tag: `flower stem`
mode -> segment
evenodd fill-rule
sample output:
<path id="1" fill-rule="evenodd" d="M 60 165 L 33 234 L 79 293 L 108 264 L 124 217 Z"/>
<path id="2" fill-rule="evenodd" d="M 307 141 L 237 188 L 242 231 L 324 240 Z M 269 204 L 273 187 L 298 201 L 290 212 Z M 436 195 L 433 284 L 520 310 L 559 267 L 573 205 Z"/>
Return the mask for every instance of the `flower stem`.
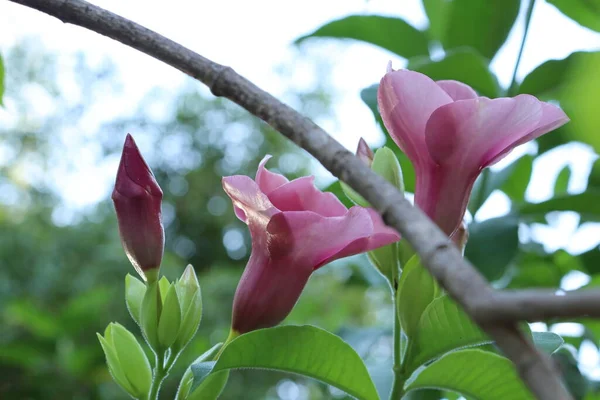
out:
<path id="1" fill-rule="evenodd" d="M 157 352 L 155 359 L 156 363 L 153 372 L 153 379 L 151 389 L 147 400 L 158 400 L 159 391 L 162 384 L 174 362 L 177 357 L 172 357 L 172 359 L 167 362 L 167 365 L 165 365 L 165 352 Z"/>
<path id="2" fill-rule="evenodd" d="M 528 9 L 527 7 L 524 32 L 519 51 L 516 62 L 508 92 L 509 95 L 514 95 L 517 87 L 516 78 L 518 70 L 521 60 L 525 44 L 527 37 L 530 24 L 532 16 L 535 0 L 529 0 Z"/>
<path id="3" fill-rule="evenodd" d="M 393 369 L 394 377 L 392 389 L 390 395 L 390 400 L 399 400 L 404 394 L 403 386 L 406 379 L 403 375 L 401 364 L 401 327 L 399 317 L 396 309 L 394 309 L 395 318 L 394 319 L 394 330 L 393 335 L 394 339 L 393 346 L 394 346 L 393 353 Z"/>

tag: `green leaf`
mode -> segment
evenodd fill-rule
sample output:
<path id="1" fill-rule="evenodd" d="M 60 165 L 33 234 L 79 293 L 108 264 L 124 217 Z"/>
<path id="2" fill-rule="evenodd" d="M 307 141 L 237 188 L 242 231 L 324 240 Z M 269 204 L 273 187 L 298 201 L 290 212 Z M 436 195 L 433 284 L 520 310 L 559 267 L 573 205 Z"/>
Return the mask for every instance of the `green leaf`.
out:
<path id="1" fill-rule="evenodd" d="M 226 346 L 216 363 L 211 362 L 195 363 L 191 366 L 194 377 L 193 389 L 203 382 L 206 377 L 216 372 L 232 369 L 245 368 L 272 369 L 299 374 L 319 380 L 336 387 L 359 399 L 370 400 L 379 399 L 376 389 L 363 362 L 355 351 L 339 337 L 319 328 L 311 326 L 282 326 L 273 328 L 257 330 L 237 337 Z"/>
<path id="2" fill-rule="evenodd" d="M 564 14 L 577 22 L 581 25 L 590 29 L 600 32 L 600 0 L 548 0 L 548 2 L 556 7 Z"/>
<path id="3" fill-rule="evenodd" d="M 159 342 L 164 349 L 169 348 L 176 340 L 180 329 L 181 321 L 181 310 L 175 285 L 171 285 L 167 292 L 162 309 L 158 326 L 158 336 Z"/>
<path id="4" fill-rule="evenodd" d="M 520 4 L 519 0 L 486 1 L 476 0 L 422 0 L 425 10 L 430 22 L 428 32 L 431 38 L 440 42 L 446 50 L 454 49 L 462 47 L 469 47 L 477 51 L 488 59 L 492 59 L 507 38 L 510 31 L 518 15 Z"/>
<path id="5" fill-rule="evenodd" d="M 164 276 L 158 281 L 158 282 L 160 290 L 160 294 L 161 300 L 164 303 L 168 291 L 171 286 L 171 284 L 168 279 Z"/>
<path id="6" fill-rule="evenodd" d="M 148 284 L 142 303 L 142 306 L 140 316 L 140 326 L 147 341 L 151 348 L 157 350 L 159 346 L 158 333 L 158 327 L 160 312 L 161 314 L 162 304 L 158 282 L 153 282 Z"/>
<path id="7" fill-rule="evenodd" d="M 459 393 L 469 398 L 491 400 L 527 400 L 534 399 L 533 395 L 528 391 L 517 374 L 512 363 L 507 359 L 494 353 L 473 349 L 467 349 L 446 354 L 438 360 L 418 371 L 406 382 L 405 391 L 428 388 L 446 389 Z"/>
<path id="8" fill-rule="evenodd" d="M 5 72 L 3 60 L 2 56 L 0 54 L 0 106 L 4 105 L 3 104 L 3 97 L 5 89 Z"/>
<path id="9" fill-rule="evenodd" d="M 465 251 L 465 256 L 488 280 L 493 281 L 502 277 L 507 268 L 518 252 L 519 241 L 518 236 L 518 218 L 509 215 L 473 223 L 469 227 L 469 239 Z"/>
<path id="10" fill-rule="evenodd" d="M 198 329 L 202 316 L 202 303 L 201 292 L 197 291 L 191 302 L 191 304 L 181 322 L 180 330 L 176 341 L 174 345 L 174 349 L 177 350 L 183 349 L 192 338 Z"/>
<path id="11" fill-rule="evenodd" d="M 474 324 L 465 312 L 451 299 L 445 295 L 434 300 L 427 308 L 422 315 L 417 328 L 417 334 L 407 350 L 405 363 L 409 372 L 417 369 L 420 365 L 439 357 L 448 352 L 459 349 L 491 343 L 490 338 Z"/>
<path id="12" fill-rule="evenodd" d="M 474 215 L 490 196 L 494 190 L 502 190 L 511 198 L 523 199 L 527 187 L 531 176 L 533 161 L 533 156 L 525 155 L 501 170 L 497 171 L 493 171 L 490 169 L 485 169 L 475 183 L 471 195 L 468 206 L 468 210 Z"/>
<path id="13" fill-rule="evenodd" d="M 224 371 L 209 375 L 194 391 L 190 393 L 194 380 L 194 375 L 190 366 L 188 367 L 181 380 L 175 400 L 213 400 L 217 399 L 226 385 L 229 375 L 229 371 Z M 216 355 L 224 343 L 218 343 L 195 360 L 193 364 L 209 363 Z"/>
<path id="14" fill-rule="evenodd" d="M 130 394 L 135 395 L 135 392 L 124 373 L 113 345 L 111 336 L 112 324 L 110 324 L 106 329 L 105 334 L 106 338 L 97 333 L 98 338 L 105 355 L 107 366 L 114 381 L 125 391 Z"/>
<path id="15" fill-rule="evenodd" d="M 461 49 L 447 53 L 443 59 L 438 61 L 433 61 L 427 58 L 423 57 L 416 58 L 411 60 L 406 68 L 425 74 L 434 80 L 457 80 L 469 85 L 481 95 L 493 98 L 499 96 L 500 92 L 500 88 L 497 79 L 493 73 L 489 70 L 486 59 L 472 50 L 468 49 Z"/>
<path id="16" fill-rule="evenodd" d="M 569 165 L 565 165 L 559 172 L 556 178 L 554 185 L 554 197 L 568 194 L 568 187 L 571 175 L 571 169 Z"/>
<path id="17" fill-rule="evenodd" d="M 541 221 L 547 213 L 555 211 L 571 211 L 578 212 L 581 216 L 582 221 L 591 221 L 596 222 L 600 221 L 600 191 L 592 189 L 580 194 L 568 195 L 559 196 L 540 203 L 524 203 L 516 207 L 521 218 L 533 221 Z"/>
<path id="18" fill-rule="evenodd" d="M 417 334 L 419 322 L 423 313 L 428 306 L 435 298 L 439 294 L 440 290 L 437 283 L 431 275 L 421 264 L 419 257 L 416 254 L 406 265 L 403 270 L 398 284 L 397 303 L 397 310 L 400 320 L 402 328 L 408 338 L 412 339 Z"/>
<path id="19" fill-rule="evenodd" d="M 128 273 L 125 280 L 126 298 L 126 304 L 129 312 L 131 316 L 138 325 L 140 324 L 140 312 L 142 303 L 146 290 L 146 285 L 136 278 L 129 274 Z"/>
<path id="20" fill-rule="evenodd" d="M 114 348 L 119 360 L 122 369 L 138 398 L 143 398 L 147 396 L 152 382 L 152 371 L 148 360 L 143 350 L 133 334 L 121 325 L 117 323 L 112 323 L 112 336 Z"/>
<path id="21" fill-rule="evenodd" d="M 532 94 L 544 100 L 554 100 L 559 102 L 560 106 L 571 119 L 569 123 L 553 132 L 537 139 L 540 154 L 559 145 L 572 141 L 584 142 L 592 146 L 596 152 L 600 151 L 600 135 L 589 134 L 595 132 L 600 124 L 600 115 L 597 111 L 596 95 L 600 90 L 600 74 L 596 74 L 600 67 L 600 52 L 576 52 L 562 60 L 553 60 L 545 62 L 529 74 L 523 81 L 519 89 L 520 93 Z"/>
<path id="22" fill-rule="evenodd" d="M 532 332 L 533 340 L 536 346 L 545 352 L 550 355 L 557 351 L 564 343 L 564 339 L 560 336 L 552 332 Z"/>
<path id="23" fill-rule="evenodd" d="M 300 43 L 312 37 L 346 38 L 360 40 L 383 48 L 403 57 L 408 58 L 428 54 L 428 45 L 426 35 L 403 20 L 398 18 L 371 15 L 367 16 L 354 15 L 330 22 L 311 33 L 305 36 L 298 38 L 295 43 Z"/>

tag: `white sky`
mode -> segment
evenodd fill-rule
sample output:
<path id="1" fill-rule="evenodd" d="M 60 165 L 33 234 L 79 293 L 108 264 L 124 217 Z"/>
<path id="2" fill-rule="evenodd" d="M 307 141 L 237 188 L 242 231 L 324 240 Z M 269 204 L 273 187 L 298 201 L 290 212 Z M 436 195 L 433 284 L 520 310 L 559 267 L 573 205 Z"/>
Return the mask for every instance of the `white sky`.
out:
<path id="1" fill-rule="evenodd" d="M 333 19 L 353 14 L 381 14 L 402 17 L 419 28 L 426 28 L 427 20 L 419 0 L 307 0 L 300 2 L 269 0 L 242 1 L 238 0 L 201 1 L 177 0 L 97 0 L 91 2 L 145 25 L 217 62 L 228 65 L 274 95 L 280 96 L 289 88 L 313 83 L 310 55 L 326 60 L 333 67 L 332 86 L 334 93 L 334 118 L 320 123 L 337 139 L 352 150 L 361 135 L 374 145 L 380 136 L 371 114 L 359 98 L 360 90 L 380 79 L 390 58 L 397 69 L 405 65 L 402 59 L 388 52 L 360 42 L 315 39 L 305 44 L 308 55 L 298 60 L 298 51 L 290 44 L 294 39 Z M 108 54 L 118 67 L 121 81 L 126 83 L 123 98 L 103 105 L 96 120 L 88 120 L 82 125 L 61 133 L 73 143 L 72 151 L 81 154 L 81 169 L 77 171 L 61 171 L 61 190 L 69 207 L 79 208 L 94 203 L 109 191 L 113 181 L 117 159 L 100 162 L 98 149 L 80 149 L 77 138 L 95 133 L 99 123 L 132 108 L 154 86 L 177 90 L 185 79 L 183 74 L 145 55 L 97 34 L 75 26 L 68 25 L 41 13 L 10 2 L 1 2 L 0 7 L 0 51 L 4 51 L 24 36 L 37 35 L 45 46 L 59 54 L 59 63 L 70 65 L 74 51 L 83 50 L 92 61 L 100 61 Z M 544 1 L 537 1 L 519 73 L 520 78 L 548 59 L 564 58 L 574 50 L 600 50 L 600 35 L 579 26 Z M 574 171 L 569 187 L 571 191 L 583 191 L 592 155 L 585 146 L 573 146 L 570 150 L 560 152 L 559 156 L 538 159 L 536 169 L 544 169 L 544 175 L 552 177 L 568 162 Z M 523 6 L 518 21 L 507 42 L 493 62 L 492 67 L 503 85 L 509 84 L 523 31 L 525 10 Z M 504 214 L 509 204 L 500 194 L 494 194 L 477 219 Z M 534 180 L 527 193 L 530 201 L 541 201 L 552 196 L 551 181 Z M 567 215 L 562 218 L 561 225 L 571 227 L 549 241 L 550 248 L 567 245 L 575 229 L 575 220 Z M 272 69 L 283 64 L 290 66 L 288 81 L 274 73 Z M 6 109 L 0 111 L 0 124 L 15 117 L 8 102 Z M 83 193 L 79 188 L 90 180 L 90 175 L 95 175 L 99 184 Z M 142 138 L 139 142 L 143 152 L 154 144 Z M 53 112 L 48 103 L 46 112 Z"/>

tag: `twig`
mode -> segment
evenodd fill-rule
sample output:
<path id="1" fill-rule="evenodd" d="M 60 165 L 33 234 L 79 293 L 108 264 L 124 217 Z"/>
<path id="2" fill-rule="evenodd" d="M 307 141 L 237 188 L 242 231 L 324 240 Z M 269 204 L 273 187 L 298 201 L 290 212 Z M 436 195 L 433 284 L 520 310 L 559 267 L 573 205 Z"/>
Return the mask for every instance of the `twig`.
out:
<path id="1" fill-rule="evenodd" d="M 225 97 L 235 102 L 254 115 L 260 118 L 311 154 L 336 176 L 346 182 L 372 204 L 381 214 L 387 224 L 395 228 L 409 241 L 420 256 L 423 263 L 452 297 L 471 315 L 480 316 L 477 312 L 479 304 L 484 304 L 496 294 L 480 274 L 463 258 L 460 253 L 442 232 L 421 211 L 414 207 L 390 184 L 371 170 L 312 121 L 276 99 L 227 67 L 217 64 L 158 34 L 133 22 L 81 0 L 9 0 L 46 13 L 58 18 L 64 22 L 82 26 L 139 50 L 174 67 L 206 84 L 215 96 Z M 559 400 L 571 398 L 561 383 L 558 373 L 548 357 L 540 353 L 517 327 L 515 322 L 493 324 L 493 317 L 480 321 L 475 319 L 514 363 L 521 377 L 534 394 L 540 399 Z"/>
<path id="2" fill-rule="evenodd" d="M 546 320 L 552 318 L 570 318 L 587 317 L 600 318 L 600 290 L 586 290 L 562 293 L 549 290 L 519 290 L 517 291 L 495 291 L 491 297 L 479 303 L 471 315 L 476 321 L 492 323 L 509 322 L 520 320 L 532 322 Z"/>

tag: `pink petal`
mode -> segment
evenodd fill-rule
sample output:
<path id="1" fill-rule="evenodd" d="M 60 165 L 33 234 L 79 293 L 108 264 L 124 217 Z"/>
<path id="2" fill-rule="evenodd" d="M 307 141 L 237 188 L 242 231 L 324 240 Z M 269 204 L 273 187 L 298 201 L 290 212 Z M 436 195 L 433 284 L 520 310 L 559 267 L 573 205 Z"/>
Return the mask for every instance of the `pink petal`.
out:
<path id="1" fill-rule="evenodd" d="M 400 235 L 393 229 L 385 225 L 380 215 L 375 210 L 368 208 L 367 210 L 373 225 L 373 231 L 371 235 L 359 238 L 351 242 L 345 247 L 320 263 L 315 269 L 330 262 L 335 260 L 368 251 L 396 242 L 400 240 Z"/>
<path id="2" fill-rule="evenodd" d="M 510 152 L 514 148 L 520 145 L 537 138 L 560 127 L 570 121 L 567 115 L 557 106 L 544 102 L 540 102 L 542 107 L 542 116 L 535 129 L 524 136 L 518 137 L 507 137 L 505 142 L 499 144 L 500 147 L 504 147 L 506 149 L 490 159 L 485 161 L 486 166 L 492 165 L 497 162 Z M 525 97 L 529 95 L 521 95 Z"/>
<path id="3" fill-rule="evenodd" d="M 425 143 L 425 130 L 427 122 L 433 112 L 439 107 L 452 102 L 451 97 L 439 86 L 427 76 L 416 72 L 405 70 L 399 70 L 385 74 L 381 81 L 378 92 L 378 103 L 380 112 L 385 125 L 393 139 L 415 164 L 422 162 L 423 158 L 428 156 Z"/>
<path id="4" fill-rule="evenodd" d="M 329 259 L 357 239 L 370 236 L 373 232 L 373 225 L 369 213 L 362 207 L 353 207 L 344 216 L 332 217 L 325 217 L 310 211 L 290 211 L 277 214 L 273 216 L 267 228 L 270 237 L 269 242 L 269 252 L 273 258 L 287 257 L 290 261 L 292 267 L 296 268 L 295 264 L 300 264 L 311 270 L 320 265 L 325 260 Z"/>
<path id="5" fill-rule="evenodd" d="M 267 218 L 278 211 L 269 200 L 267 196 L 262 192 L 257 184 L 250 177 L 239 175 L 234 176 L 230 176 L 222 178 L 222 183 L 224 190 L 232 200 L 236 216 L 245 223 L 249 224 L 249 220 L 252 215 L 259 217 Z M 267 221 L 263 223 L 266 225 Z"/>
<path id="6" fill-rule="evenodd" d="M 329 192 L 322 192 L 314 186 L 314 176 L 308 176 L 296 179 L 277 188 L 268 195 L 269 199 L 275 207 L 282 211 L 312 211 L 322 216 L 329 217 L 345 215 L 348 211 L 335 195 Z"/>
<path id="7" fill-rule="evenodd" d="M 266 169 L 265 166 L 266 162 L 273 157 L 270 155 L 266 155 L 259 164 L 255 180 L 262 192 L 267 195 L 278 187 L 290 181 L 285 177 L 279 174 L 274 173 Z"/>
<path id="8" fill-rule="evenodd" d="M 426 131 L 426 141 L 431 158 L 438 164 L 451 164 L 454 169 L 466 163 L 471 168 L 479 168 L 499 154 L 511 150 L 504 147 L 507 141 L 513 142 L 527 135 L 537 127 L 542 117 L 542 107 L 540 102 L 532 96 L 519 96 L 514 98 L 501 98 L 491 100 L 483 97 L 467 100 L 460 100 L 441 107 L 432 114 L 427 124 Z"/>
<path id="9" fill-rule="evenodd" d="M 441 81 L 436 81 L 437 85 L 441 87 L 454 101 L 461 100 L 472 99 L 478 97 L 477 93 L 469 86 L 461 82 L 453 80 L 439 80 Z"/>

